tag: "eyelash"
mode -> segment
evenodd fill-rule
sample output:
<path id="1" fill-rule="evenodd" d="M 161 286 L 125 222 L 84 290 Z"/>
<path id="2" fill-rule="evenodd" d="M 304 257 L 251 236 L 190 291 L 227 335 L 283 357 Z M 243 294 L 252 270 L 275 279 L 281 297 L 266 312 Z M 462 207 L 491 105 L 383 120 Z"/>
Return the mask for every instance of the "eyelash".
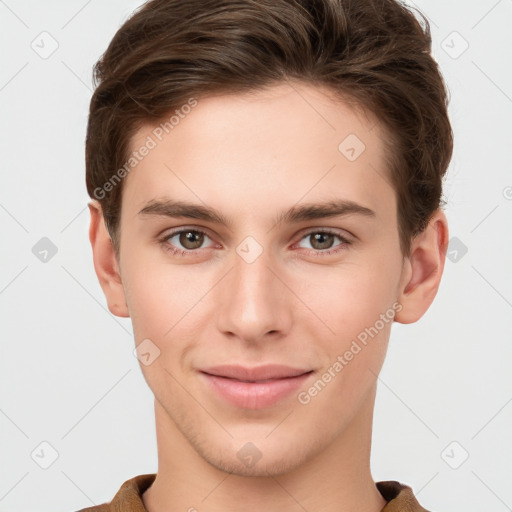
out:
<path id="1" fill-rule="evenodd" d="M 329 229 L 324 229 L 320 230 L 316 229 L 306 233 L 300 238 L 299 242 L 305 238 L 313 234 L 331 234 L 338 238 L 342 243 L 337 246 L 333 249 L 320 250 L 308 249 L 308 252 L 312 251 L 314 256 L 322 256 L 331 255 L 346 250 L 347 246 L 351 245 L 351 241 L 341 235 L 337 232 Z M 201 249 L 187 250 L 179 249 L 169 245 L 168 241 L 176 235 L 186 232 L 192 232 L 202 234 L 210 238 L 212 238 L 205 231 L 198 229 L 180 229 L 167 234 L 159 240 L 159 242 L 165 250 L 171 252 L 173 255 L 186 257 L 196 252 Z"/>

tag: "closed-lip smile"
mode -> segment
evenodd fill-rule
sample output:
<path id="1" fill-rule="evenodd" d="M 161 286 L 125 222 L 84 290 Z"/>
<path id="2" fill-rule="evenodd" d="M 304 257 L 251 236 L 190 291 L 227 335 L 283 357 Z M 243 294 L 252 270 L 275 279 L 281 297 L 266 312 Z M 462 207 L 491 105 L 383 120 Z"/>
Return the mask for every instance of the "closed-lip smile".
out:
<path id="1" fill-rule="evenodd" d="M 209 386 L 213 390 L 225 400 L 238 407 L 248 409 L 257 409 L 269 407 L 276 404 L 302 385 L 305 380 L 309 377 L 313 370 L 305 368 L 296 368 L 284 365 L 274 364 L 269 364 L 256 367 L 248 367 L 237 365 L 224 365 L 209 367 L 199 371 Z"/>

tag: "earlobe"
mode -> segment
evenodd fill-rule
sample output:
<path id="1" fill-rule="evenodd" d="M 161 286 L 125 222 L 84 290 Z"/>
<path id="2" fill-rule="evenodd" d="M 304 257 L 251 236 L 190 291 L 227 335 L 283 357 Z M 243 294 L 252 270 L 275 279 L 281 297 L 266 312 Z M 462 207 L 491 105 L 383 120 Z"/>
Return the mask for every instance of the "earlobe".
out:
<path id="1" fill-rule="evenodd" d="M 395 321 L 406 324 L 415 322 L 421 318 L 429 308 L 437 293 L 443 273 L 448 242 L 448 228 L 446 216 L 441 210 L 436 210 L 425 230 L 413 238 L 410 255 L 404 262 L 403 278 L 400 287 L 400 293 L 398 299 L 403 308 L 395 316 Z"/>
<path id="2" fill-rule="evenodd" d="M 89 237 L 93 254 L 93 258 L 95 271 L 107 301 L 109 311 L 116 316 L 123 317 L 130 317 L 125 298 L 124 289 L 121 277 L 119 266 L 111 238 L 106 228 L 101 207 L 98 201 L 93 200 L 89 204 L 90 218 Z"/>

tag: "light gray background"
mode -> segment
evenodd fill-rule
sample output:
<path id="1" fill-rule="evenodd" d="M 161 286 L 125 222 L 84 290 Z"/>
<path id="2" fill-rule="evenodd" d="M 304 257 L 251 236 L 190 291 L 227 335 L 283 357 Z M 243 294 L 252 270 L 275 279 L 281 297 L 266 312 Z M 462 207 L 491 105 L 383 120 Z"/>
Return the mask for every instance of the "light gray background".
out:
<path id="1" fill-rule="evenodd" d="M 3 232 L 0 270 L 1 338 L 1 434 L 0 511 L 72 511 L 111 499 L 125 480 L 157 469 L 152 397 L 132 351 L 134 347 L 130 322 L 110 315 L 93 269 L 88 236 L 88 215 L 84 176 L 84 142 L 88 104 L 92 93 L 91 68 L 123 21 L 141 2 L 88 0 L 34 2 L 9 0 L 0 2 L 0 32 L 2 55 L 0 74 L 1 163 L 0 218 Z M 439 295 L 425 317 L 415 325 L 395 324 L 377 398 L 372 463 L 375 480 L 395 479 L 411 485 L 423 507 L 439 511 L 482 510 L 499 512 L 512 509 L 512 454 L 511 311 L 512 307 L 510 221 L 512 205 L 511 145 L 512 141 L 512 1 L 423 1 L 415 3 L 431 20 L 434 52 L 451 91 L 450 113 L 455 135 L 455 151 L 445 188 L 452 243 Z M 44 263 L 33 254 L 32 247 L 43 237 L 49 238 L 59 251 Z"/>

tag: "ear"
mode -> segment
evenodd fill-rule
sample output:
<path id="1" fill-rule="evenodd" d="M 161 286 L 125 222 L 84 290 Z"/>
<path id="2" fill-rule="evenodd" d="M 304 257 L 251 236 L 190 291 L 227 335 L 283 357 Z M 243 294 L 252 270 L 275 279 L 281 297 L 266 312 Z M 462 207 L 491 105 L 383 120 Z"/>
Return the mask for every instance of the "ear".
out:
<path id="1" fill-rule="evenodd" d="M 125 298 L 124 289 L 121 278 L 119 266 L 112 241 L 105 225 L 102 209 L 98 201 L 94 200 L 88 204 L 91 217 L 89 231 L 89 237 L 92 248 L 94 265 L 95 271 L 107 301 L 109 311 L 113 314 L 120 317 L 130 317 Z"/>
<path id="2" fill-rule="evenodd" d="M 395 321 L 406 324 L 415 322 L 421 318 L 430 306 L 437 293 L 443 272 L 448 244 L 448 224 L 445 214 L 440 210 L 436 210 L 425 230 L 414 238 L 412 242 L 410 256 L 404 259 L 404 264 L 400 286 L 400 293 L 397 300 L 402 305 L 402 309 L 395 314 Z"/>

